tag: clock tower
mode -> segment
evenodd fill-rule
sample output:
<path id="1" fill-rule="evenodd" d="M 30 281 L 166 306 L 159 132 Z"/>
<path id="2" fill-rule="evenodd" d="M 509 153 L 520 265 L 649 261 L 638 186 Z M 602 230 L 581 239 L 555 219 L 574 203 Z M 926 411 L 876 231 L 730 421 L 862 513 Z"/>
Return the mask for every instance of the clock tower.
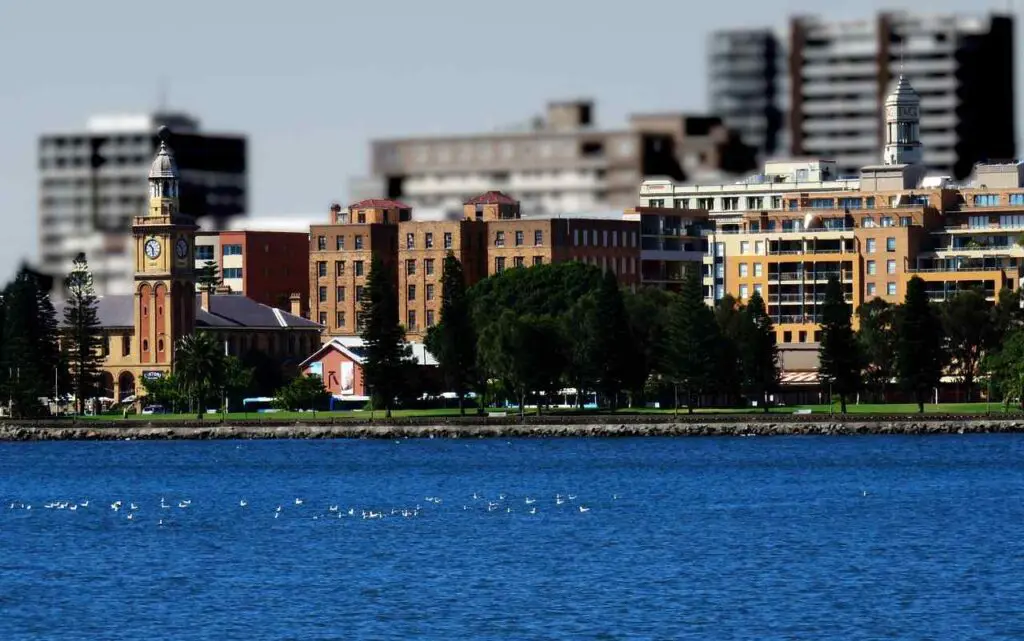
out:
<path id="1" fill-rule="evenodd" d="M 905 77 L 901 73 L 895 88 L 885 99 L 885 125 L 886 137 L 883 158 L 884 165 L 916 165 L 922 162 L 922 146 L 920 141 L 919 124 L 920 99 Z"/>
<path id="2" fill-rule="evenodd" d="M 195 326 L 195 306 L 194 238 L 197 227 L 191 217 L 179 212 L 179 172 L 172 152 L 168 145 L 170 133 L 167 127 L 159 127 L 160 146 L 149 172 L 149 206 L 144 215 L 134 217 L 132 229 L 134 240 L 134 332 L 132 352 L 143 371 L 143 378 L 158 377 L 173 367 L 174 347 L 180 337 L 193 333 Z"/>

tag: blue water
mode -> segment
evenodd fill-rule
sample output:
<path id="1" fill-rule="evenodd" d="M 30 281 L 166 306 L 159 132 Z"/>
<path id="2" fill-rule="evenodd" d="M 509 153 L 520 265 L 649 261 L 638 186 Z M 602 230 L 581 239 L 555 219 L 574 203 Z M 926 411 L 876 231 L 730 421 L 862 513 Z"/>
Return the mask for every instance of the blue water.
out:
<path id="1" fill-rule="evenodd" d="M 495 440 L 48 443 L 0 444 L 0 638 L 6 641 L 25 639 L 803 639 L 1024 639 L 1024 532 L 1024 436 L 995 436 L 577 440 Z"/>

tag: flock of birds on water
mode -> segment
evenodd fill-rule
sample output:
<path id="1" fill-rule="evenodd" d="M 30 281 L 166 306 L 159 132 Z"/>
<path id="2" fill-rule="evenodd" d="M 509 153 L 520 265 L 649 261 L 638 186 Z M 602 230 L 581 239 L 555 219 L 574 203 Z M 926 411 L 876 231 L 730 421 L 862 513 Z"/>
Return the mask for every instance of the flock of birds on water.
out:
<path id="1" fill-rule="evenodd" d="M 308 505 L 305 499 L 297 497 L 287 502 L 252 506 L 246 498 L 239 499 L 235 509 L 262 513 L 272 519 L 279 519 L 283 516 L 308 518 L 313 520 L 338 519 L 378 520 L 391 518 L 408 519 L 420 517 L 446 504 L 441 496 L 425 496 L 422 503 L 400 507 L 380 508 L 360 508 L 331 504 L 320 507 Z M 53 500 L 35 504 L 18 500 L 8 500 L 7 510 L 28 514 L 42 511 L 67 512 L 102 511 L 113 517 L 129 522 L 144 521 L 155 521 L 158 526 L 172 525 L 193 508 L 192 499 L 176 499 L 169 501 L 162 496 L 158 505 L 146 507 L 139 503 L 116 500 L 108 505 L 89 501 Z M 586 515 L 592 508 L 578 500 L 578 495 L 569 493 L 540 498 L 528 496 L 512 498 L 505 492 L 489 498 L 478 492 L 473 492 L 471 499 L 461 504 L 461 512 L 480 513 L 538 515 L 551 510 Z M 610 498 L 616 502 L 622 497 L 614 493 Z"/>

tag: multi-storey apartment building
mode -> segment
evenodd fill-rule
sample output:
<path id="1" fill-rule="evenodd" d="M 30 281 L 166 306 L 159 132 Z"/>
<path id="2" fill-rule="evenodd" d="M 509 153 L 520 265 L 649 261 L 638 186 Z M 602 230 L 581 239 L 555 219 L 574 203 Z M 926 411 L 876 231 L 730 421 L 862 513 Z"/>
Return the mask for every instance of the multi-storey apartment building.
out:
<path id="1" fill-rule="evenodd" d="M 420 217 L 460 219 L 465 200 L 492 189 L 514 193 L 526 210 L 540 214 L 585 213 L 622 209 L 634 204 L 636 184 L 646 175 L 669 175 L 679 180 L 696 177 L 709 170 L 742 173 L 754 168 L 754 151 L 714 116 L 674 113 L 633 115 L 627 128 L 612 130 L 596 128 L 592 101 L 555 102 L 548 106 L 546 118 L 539 118 L 525 130 L 445 136 L 378 140 L 371 142 L 371 178 L 354 180 L 353 191 L 363 196 L 398 198 L 414 206 Z"/>
<path id="2" fill-rule="evenodd" d="M 195 267 L 197 271 L 204 268 L 209 261 L 216 265 L 222 284 L 235 294 L 241 294 L 268 306 L 284 309 L 291 309 L 291 295 L 300 294 L 299 314 L 308 314 L 309 271 L 309 233 L 246 230 L 242 231 L 197 232 L 195 242 Z"/>
<path id="3" fill-rule="evenodd" d="M 129 242 L 131 221 L 146 209 L 149 196 L 145 175 L 151 159 L 158 149 L 157 127 L 168 126 L 173 129 L 173 141 L 180 173 L 180 199 L 182 211 L 193 217 L 204 217 L 208 228 L 220 229 L 227 220 L 247 212 L 247 171 L 246 140 L 244 136 L 203 132 L 196 118 L 185 114 L 161 113 L 141 116 L 99 116 L 91 118 L 84 130 L 43 134 L 38 142 L 39 184 L 39 270 L 62 281 L 79 252 L 87 254 L 98 295 L 132 293 L 133 248 Z"/>
<path id="4" fill-rule="evenodd" d="M 731 185 L 674 185 L 659 179 L 641 186 L 641 203 L 661 207 L 671 203 L 686 216 L 691 202 L 708 210 L 715 229 L 706 232 L 705 283 L 709 304 L 728 293 L 744 302 L 756 292 L 762 296 L 774 321 L 785 369 L 800 370 L 816 368 L 817 339 L 825 285 L 832 276 L 840 280 L 854 309 L 874 297 L 901 303 L 910 277 L 922 277 L 933 300 L 942 301 L 965 287 L 978 288 L 993 300 L 1003 286 L 1017 289 L 1024 264 L 1024 249 L 1015 242 L 1024 230 L 1024 166 L 1017 164 L 978 164 L 972 181 L 958 185 L 943 177 L 926 177 L 918 124 L 920 99 L 903 77 L 885 103 L 886 144 L 882 164 L 863 166 L 859 179 L 834 179 L 834 164 L 826 161 L 792 165 L 807 172 L 799 177 L 766 169 L 765 174 Z"/>
<path id="5" fill-rule="evenodd" d="M 440 320 L 443 266 L 449 252 L 461 261 L 467 286 L 507 269 L 568 261 L 581 261 L 613 272 L 624 287 L 639 284 L 639 223 L 620 219 L 521 217 L 520 203 L 502 192 L 490 191 L 465 201 L 462 220 L 414 220 L 410 206 L 391 200 L 367 200 L 350 206 L 346 215 L 338 206 L 331 210 L 334 223 L 310 228 L 311 304 L 312 316 L 326 326 L 324 339 L 355 336 L 359 331 L 359 304 L 372 255 L 378 255 L 394 269 L 393 277 L 398 295 L 399 321 L 405 326 L 410 339 L 422 339 L 428 329 Z"/>
<path id="6" fill-rule="evenodd" d="M 358 334 L 360 325 L 360 300 L 367 282 L 373 258 L 379 257 L 384 267 L 392 271 L 396 269 L 398 229 L 400 223 L 411 219 L 411 208 L 402 202 L 384 199 L 372 199 L 354 203 L 345 211 L 338 204 L 331 207 L 329 224 L 311 226 L 309 237 L 309 272 L 311 317 L 324 326 L 324 341 L 334 336 L 349 336 Z"/>
<path id="7" fill-rule="evenodd" d="M 886 138 L 878 116 L 894 78 L 903 74 L 922 96 L 920 123 L 925 165 L 934 174 L 966 179 L 975 164 L 1015 157 L 1013 17 L 1009 15 L 933 15 L 904 12 L 882 12 L 870 20 L 834 21 L 813 17 L 793 17 L 785 33 L 743 30 L 715 33 L 710 42 L 708 60 L 714 75 L 709 85 L 711 106 L 720 111 L 726 124 L 743 132 L 773 131 L 775 113 L 783 113 L 783 130 L 779 135 L 790 155 L 834 159 L 840 175 L 856 175 L 860 167 L 874 162 Z M 767 143 L 760 148 L 770 154 Z"/>

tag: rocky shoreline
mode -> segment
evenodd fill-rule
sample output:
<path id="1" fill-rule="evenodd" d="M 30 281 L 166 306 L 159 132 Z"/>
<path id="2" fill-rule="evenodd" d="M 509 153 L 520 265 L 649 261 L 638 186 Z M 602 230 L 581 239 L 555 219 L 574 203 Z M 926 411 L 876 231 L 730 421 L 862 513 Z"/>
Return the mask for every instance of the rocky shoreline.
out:
<path id="1" fill-rule="evenodd" d="M 574 422 L 543 421 L 490 423 L 484 419 L 476 422 L 421 421 L 320 423 L 312 422 L 268 424 L 203 423 L 175 424 L 160 423 L 60 424 L 0 423 L 0 441 L 109 440 L 211 440 L 234 439 L 340 439 L 475 438 L 642 437 L 706 436 L 859 435 L 872 434 L 909 435 L 1024 432 L 1024 418 L 1007 419 L 966 417 L 961 419 L 930 420 L 926 419 L 847 420 L 653 420 Z"/>

